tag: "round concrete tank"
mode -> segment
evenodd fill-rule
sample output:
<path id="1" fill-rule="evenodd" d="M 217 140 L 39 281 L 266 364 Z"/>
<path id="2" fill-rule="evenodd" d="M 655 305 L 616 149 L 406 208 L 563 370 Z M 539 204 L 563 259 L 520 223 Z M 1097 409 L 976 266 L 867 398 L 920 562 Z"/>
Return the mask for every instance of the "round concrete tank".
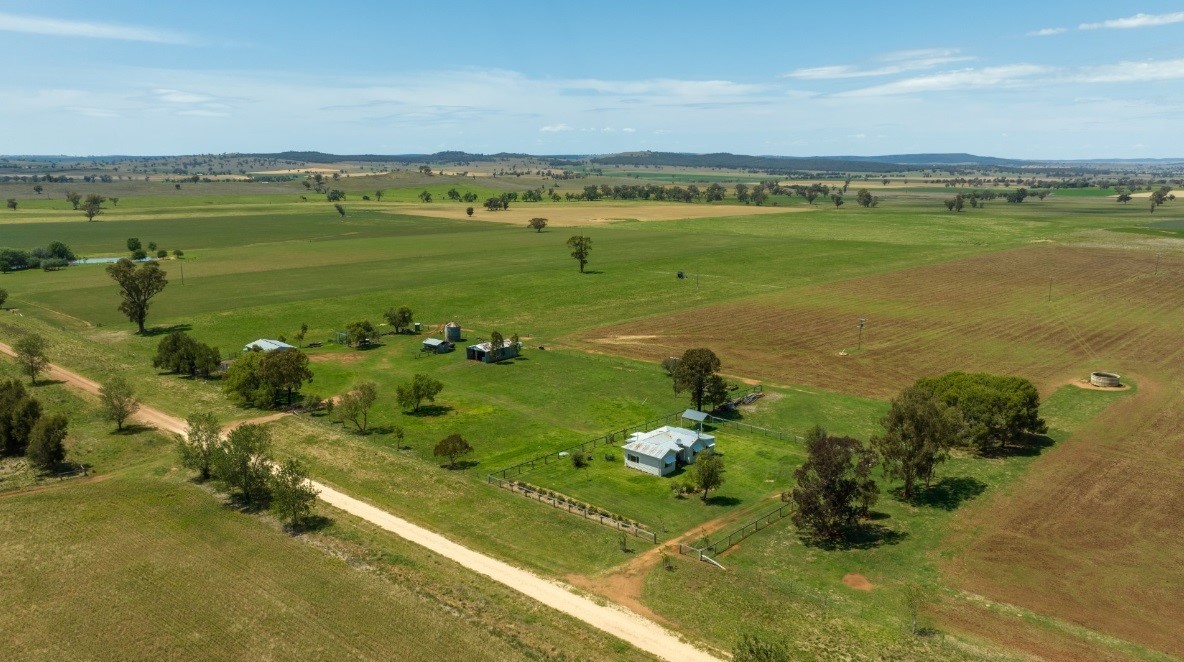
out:
<path id="1" fill-rule="evenodd" d="M 1121 387 L 1120 376 L 1113 373 L 1097 371 L 1099 372 L 1092 372 L 1090 376 L 1090 383 L 1095 386 L 1102 387 Z"/>
<path id="2" fill-rule="evenodd" d="M 452 320 L 445 325 L 445 340 L 452 342 L 461 342 L 461 327 Z"/>

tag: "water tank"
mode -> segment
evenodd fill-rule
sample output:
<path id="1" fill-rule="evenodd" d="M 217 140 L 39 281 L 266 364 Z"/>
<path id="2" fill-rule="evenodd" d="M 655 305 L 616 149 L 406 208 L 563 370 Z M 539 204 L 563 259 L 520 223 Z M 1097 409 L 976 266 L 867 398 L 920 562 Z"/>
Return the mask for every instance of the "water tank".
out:
<path id="1" fill-rule="evenodd" d="M 461 328 L 455 321 L 450 321 L 445 326 L 445 339 L 450 342 L 461 342 Z"/>
<path id="2" fill-rule="evenodd" d="M 413 328 L 415 333 L 419 333 L 422 332 L 422 324 L 419 322 L 414 322 L 413 324 Z"/>

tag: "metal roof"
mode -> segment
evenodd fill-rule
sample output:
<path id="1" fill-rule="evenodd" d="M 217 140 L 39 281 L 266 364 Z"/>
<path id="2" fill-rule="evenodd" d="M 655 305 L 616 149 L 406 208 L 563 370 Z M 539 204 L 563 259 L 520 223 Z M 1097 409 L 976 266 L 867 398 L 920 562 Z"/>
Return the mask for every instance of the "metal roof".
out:
<path id="1" fill-rule="evenodd" d="M 635 452 L 641 455 L 657 459 L 664 459 L 668 456 L 677 452 L 676 449 L 664 444 L 654 443 L 643 440 L 637 440 L 622 446 L 623 450 Z"/>
<path id="2" fill-rule="evenodd" d="M 246 345 L 245 348 L 248 352 L 252 347 L 256 347 L 260 350 L 266 352 L 283 349 L 295 349 L 295 347 L 282 341 L 261 338 Z"/>
<path id="3" fill-rule="evenodd" d="M 706 420 L 709 414 L 693 409 L 688 409 L 683 412 L 681 418 L 691 420 L 697 422 L 702 422 Z"/>
<path id="4" fill-rule="evenodd" d="M 442 345 L 451 344 L 447 341 L 435 338 L 428 338 L 423 341 L 423 344 L 427 346 L 436 347 Z"/>

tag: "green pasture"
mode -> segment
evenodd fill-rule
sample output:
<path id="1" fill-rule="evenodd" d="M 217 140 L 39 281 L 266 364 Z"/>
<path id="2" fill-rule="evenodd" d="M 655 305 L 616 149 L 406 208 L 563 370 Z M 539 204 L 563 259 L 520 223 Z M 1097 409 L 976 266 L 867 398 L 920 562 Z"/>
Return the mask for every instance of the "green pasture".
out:
<path id="1" fill-rule="evenodd" d="M 285 533 L 268 514 L 242 514 L 207 487 L 193 483 L 176 462 L 172 437 L 134 424 L 120 434 L 100 414 L 94 400 L 44 379 L 30 390 L 48 413 L 65 413 L 69 416 L 68 459 L 88 467 L 88 477 L 37 476 L 19 459 L 0 459 L 0 643 L 7 659 L 38 660 L 79 658 L 194 659 L 256 657 L 336 660 L 341 659 L 538 659 L 559 648 L 575 659 L 649 659 L 630 647 L 575 620 L 537 607 L 529 598 L 450 563 L 402 539 L 319 506 L 324 526 L 297 538 Z M 0 357 L 0 378 L 18 376 L 13 362 Z"/>
<path id="2" fill-rule="evenodd" d="M 702 522 L 717 518 L 736 510 L 757 514 L 769 504 L 769 498 L 792 485 L 792 473 L 803 461 L 805 454 L 800 443 L 776 440 L 753 434 L 716 431 L 718 453 L 723 456 L 726 468 L 724 485 L 709 494 L 705 503 L 699 494 L 675 497 L 671 489 L 672 482 L 686 480 L 693 472 L 691 467 L 681 467 L 672 474 L 661 477 L 625 467 L 624 452 L 618 447 L 598 447 L 590 453 L 592 458 L 587 467 L 576 469 L 568 457 L 555 459 L 524 475 L 520 479 L 611 511 L 642 523 L 664 537 L 673 537 Z"/>

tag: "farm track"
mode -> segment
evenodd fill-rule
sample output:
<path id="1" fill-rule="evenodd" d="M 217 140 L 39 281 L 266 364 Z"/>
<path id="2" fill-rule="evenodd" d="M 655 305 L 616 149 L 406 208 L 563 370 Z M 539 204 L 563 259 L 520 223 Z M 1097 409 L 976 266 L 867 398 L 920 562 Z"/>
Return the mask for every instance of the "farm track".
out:
<path id="1" fill-rule="evenodd" d="M 465 547 L 445 537 L 315 481 L 310 481 L 323 502 L 419 545 L 544 604 L 623 640 L 659 658 L 676 662 L 717 662 L 719 658 L 683 641 L 660 625 L 620 606 L 599 604 L 594 600 L 579 594 L 570 586 L 556 581 L 552 581 Z M 140 422 L 168 432 L 184 435 L 187 429 L 186 421 L 149 406 L 142 405 L 133 418 Z M 92 395 L 98 395 L 100 385 L 94 381 L 51 363 L 45 371 L 45 376 Z M 0 343 L 0 352 L 15 357 L 14 350 L 8 344 Z M 270 415 L 237 424 L 274 420 L 280 416 Z"/>

